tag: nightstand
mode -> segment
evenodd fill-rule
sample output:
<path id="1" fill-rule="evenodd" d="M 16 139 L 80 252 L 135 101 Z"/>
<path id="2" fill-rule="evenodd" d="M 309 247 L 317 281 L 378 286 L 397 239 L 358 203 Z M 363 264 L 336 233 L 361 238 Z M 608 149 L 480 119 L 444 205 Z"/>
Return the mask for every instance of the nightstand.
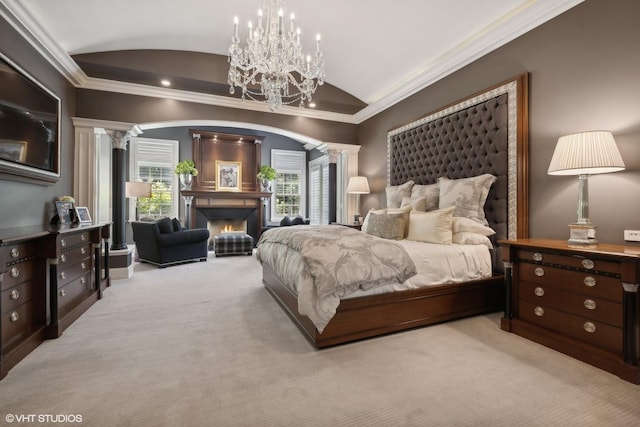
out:
<path id="1" fill-rule="evenodd" d="M 501 321 L 501 328 L 532 340 L 607 371 L 635 384 L 640 384 L 639 352 L 638 348 L 640 324 L 638 286 L 640 279 L 640 247 L 601 244 L 595 245 L 574 245 L 563 241 L 540 239 L 518 239 L 498 242 L 503 248 L 507 299 L 504 317 Z"/>
<path id="2" fill-rule="evenodd" d="M 332 222 L 331 225 L 341 225 L 347 227 L 353 228 L 359 230 L 361 230 L 362 226 L 362 224 L 350 223 L 344 223 Z"/>

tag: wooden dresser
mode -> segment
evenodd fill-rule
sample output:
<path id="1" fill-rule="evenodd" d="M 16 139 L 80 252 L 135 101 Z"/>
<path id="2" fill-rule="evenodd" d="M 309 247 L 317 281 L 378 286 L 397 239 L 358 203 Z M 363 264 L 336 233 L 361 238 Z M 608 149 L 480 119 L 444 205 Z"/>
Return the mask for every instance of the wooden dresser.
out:
<path id="1" fill-rule="evenodd" d="M 595 245 L 571 245 L 564 241 L 537 239 L 499 241 L 503 247 L 506 273 L 507 299 L 504 318 L 501 323 L 502 329 L 510 331 L 610 372 L 636 384 L 640 384 L 639 349 L 639 326 L 640 322 L 638 288 L 640 281 L 640 247 L 601 244 Z"/>
<path id="2" fill-rule="evenodd" d="M 110 224 L 98 225 L 29 227 L 0 230 L 0 288 L 1 292 L 0 307 L 0 380 L 15 365 L 47 338 L 55 338 L 102 295 L 102 291 L 109 283 L 108 264 L 102 260 L 108 260 L 108 247 L 105 242 L 109 238 Z"/>

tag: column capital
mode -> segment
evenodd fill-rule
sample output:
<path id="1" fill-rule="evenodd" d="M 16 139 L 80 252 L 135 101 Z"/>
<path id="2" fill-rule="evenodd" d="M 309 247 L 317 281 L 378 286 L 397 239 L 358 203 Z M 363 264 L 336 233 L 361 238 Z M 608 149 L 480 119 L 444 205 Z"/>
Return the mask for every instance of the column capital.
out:
<path id="1" fill-rule="evenodd" d="M 110 137 L 112 144 L 112 148 L 126 150 L 127 148 L 127 143 L 130 139 L 130 133 L 119 130 L 111 130 L 105 129 L 106 134 Z"/>
<path id="2" fill-rule="evenodd" d="M 339 150 L 333 149 L 327 149 L 326 152 L 329 158 L 329 162 L 336 164 L 341 153 Z"/>

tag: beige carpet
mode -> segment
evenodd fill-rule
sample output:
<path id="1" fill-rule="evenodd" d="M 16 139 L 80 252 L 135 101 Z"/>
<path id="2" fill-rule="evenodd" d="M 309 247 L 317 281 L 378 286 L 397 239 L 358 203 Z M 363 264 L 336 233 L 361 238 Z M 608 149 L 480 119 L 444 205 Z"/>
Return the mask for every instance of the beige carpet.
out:
<path id="1" fill-rule="evenodd" d="M 26 414 L 82 415 L 82 426 L 552 426 L 631 426 L 640 424 L 640 388 L 605 372 L 499 329 L 499 314 L 481 316 L 319 351 L 314 350 L 261 285 L 259 265 L 254 257 L 236 256 L 162 269 L 137 264 L 133 279 L 115 281 L 104 297 L 56 340 L 47 341 L 20 363 L 0 383 L 0 425 L 8 425 L 6 416 Z"/>

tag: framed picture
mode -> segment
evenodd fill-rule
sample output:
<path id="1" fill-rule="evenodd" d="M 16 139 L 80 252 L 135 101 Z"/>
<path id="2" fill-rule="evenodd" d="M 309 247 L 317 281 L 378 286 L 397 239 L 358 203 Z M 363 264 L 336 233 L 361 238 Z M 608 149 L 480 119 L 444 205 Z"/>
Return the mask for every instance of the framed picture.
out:
<path id="1" fill-rule="evenodd" d="M 56 210 L 59 218 L 59 224 L 72 224 L 72 217 L 73 203 L 65 201 L 55 201 Z"/>
<path id="2" fill-rule="evenodd" d="M 241 162 L 229 161 L 222 161 L 216 160 L 216 191 L 241 191 L 242 170 L 242 166 Z"/>
<path id="3" fill-rule="evenodd" d="M 91 223 L 92 221 L 90 214 L 87 207 L 76 207 L 75 209 L 78 220 L 81 223 Z"/>

